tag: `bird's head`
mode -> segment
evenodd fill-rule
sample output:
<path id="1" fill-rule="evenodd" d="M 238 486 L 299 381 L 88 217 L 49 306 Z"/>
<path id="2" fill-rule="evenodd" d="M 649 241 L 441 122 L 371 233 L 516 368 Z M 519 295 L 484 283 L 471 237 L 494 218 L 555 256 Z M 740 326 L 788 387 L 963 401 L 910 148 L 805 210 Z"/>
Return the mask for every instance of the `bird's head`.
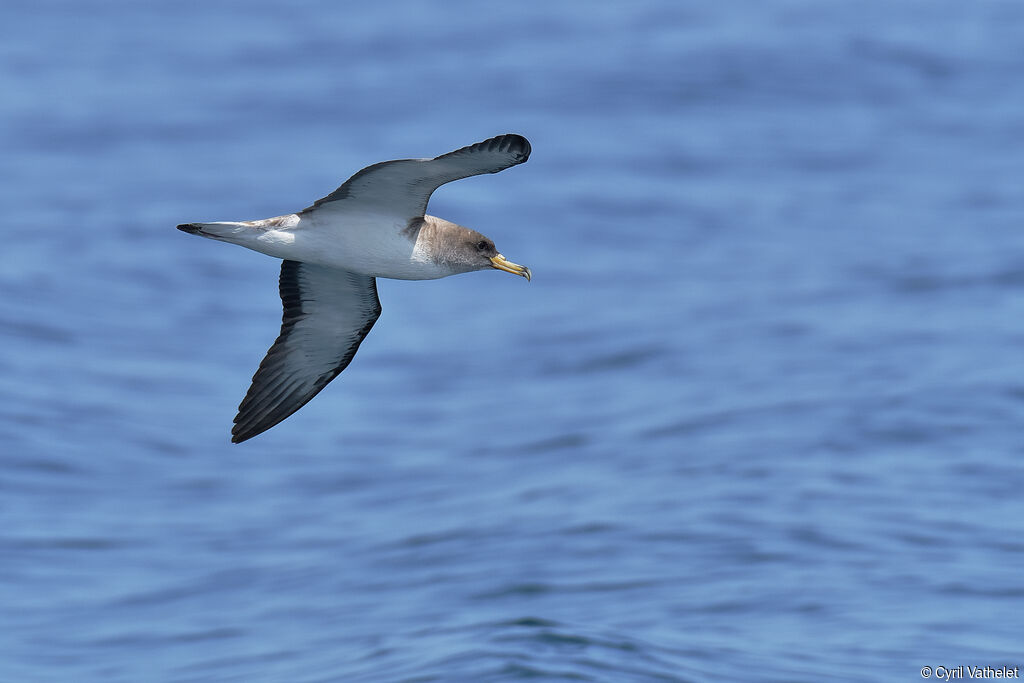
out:
<path id="1" fill-rule="evenodd" d="M 471 254 L 472 261 L 476 264 L 476 270 L 485 269 L 489 267 L 525 277 L 529 281 L 533 275 L 528 267 L 517 264 L 507 260 L 503 255 L 499 253 L 491 239 L 475 231 L 470 230 L 464 241 L 463 253 Z"/>
<path id="2" fill-rule="evenodd" d="M 472 229 L 428 216 L 424 228 L 434 232 L 428 237 L 434 244 L 432 251 L 435 259 L 456 272 L 467 272 L 492 268 L 518 275 L 530 280 L 532 275 L 529 268 L 509 261 L 499 252 L 491 239 Z"/>

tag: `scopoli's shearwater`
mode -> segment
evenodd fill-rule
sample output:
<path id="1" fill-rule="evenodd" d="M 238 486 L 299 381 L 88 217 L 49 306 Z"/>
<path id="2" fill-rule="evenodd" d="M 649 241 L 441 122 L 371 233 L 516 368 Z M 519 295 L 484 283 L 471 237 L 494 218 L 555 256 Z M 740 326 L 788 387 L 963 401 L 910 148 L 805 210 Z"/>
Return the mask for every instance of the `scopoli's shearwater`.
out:
<path id="1" fill-rule="evenodd" d="M 494 173 L 527 161 L 532 148 L 523 136 L 507 133 L 431 159 L 410 159 L 381 162 L 360 170 L 333 192 L 300 212 L 256 221 L 178 224 L 184 232 L 236 244 L 283 259 L 279 282 L 284 311 L 281 332 L 260 365 L 234 419 L 231 441 L 238 443 L 266 431 L 297 411 L 346 368 L 381 312 L 375 281 L 376 277 L 416 280 L 437 278 L 491 267 L 531 279 L 531 269 L 506 260 L 489 238 L 473 230 L 424 213 L 431 195 L 442 184 L 479 174 Z"/>

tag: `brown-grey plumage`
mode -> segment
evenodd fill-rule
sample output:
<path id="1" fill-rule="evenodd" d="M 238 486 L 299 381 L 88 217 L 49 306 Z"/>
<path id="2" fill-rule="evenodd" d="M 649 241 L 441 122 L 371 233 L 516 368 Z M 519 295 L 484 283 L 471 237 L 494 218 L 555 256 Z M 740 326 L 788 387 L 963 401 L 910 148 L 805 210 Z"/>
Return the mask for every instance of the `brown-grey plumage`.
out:
<path id="1" fill-rule="evenodd" d="M 381 312 L 374 278 L 432 279 L 491 267 L 531 279 L 530 269 L 504 259 L 490 239 L 476 231 L 424 213 L 431 194 L 442 184 L 474 175 L 497 172 L 528 160 L 530 143 L 520 135 L 501 135 L 431 159 L 409 159 L 377 163 L 356 173 L 336 190 L 298 213 L 256 221 L 181 224 L 178 228 L 189 233 L 238 244 L 283 259 L 279 283 L 284 312 L 280 334 L 260 365 L 235 418 L 231 441 L 238 443 L 268 430 L 301 408 L 347 367 Z"/>
<path id="2" fill-rule="evenodd" d="M 447 268 L 452 274 L 479 270 L 493 266 L 490 260 L 499 255 L 493 241 L 477 231 L 429 216 L 423 216 L 411 220 L 406 230 L 410 231 L 410 235 L 415 241 L 422 242 L 430 253 L 435 262 Z"/>

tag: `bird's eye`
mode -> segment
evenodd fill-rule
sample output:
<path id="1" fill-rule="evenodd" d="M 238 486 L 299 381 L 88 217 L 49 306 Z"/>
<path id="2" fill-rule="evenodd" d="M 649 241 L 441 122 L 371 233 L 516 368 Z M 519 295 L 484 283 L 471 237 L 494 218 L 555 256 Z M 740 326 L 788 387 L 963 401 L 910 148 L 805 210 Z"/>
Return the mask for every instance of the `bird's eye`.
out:
<path id="1" fill-rule="evenodd" d="M 488 242 L 484 240 L 480 240 L 476 245 L 477 249 L 480 251 L 485 251 L 487 250 L 489 246 Z"/>

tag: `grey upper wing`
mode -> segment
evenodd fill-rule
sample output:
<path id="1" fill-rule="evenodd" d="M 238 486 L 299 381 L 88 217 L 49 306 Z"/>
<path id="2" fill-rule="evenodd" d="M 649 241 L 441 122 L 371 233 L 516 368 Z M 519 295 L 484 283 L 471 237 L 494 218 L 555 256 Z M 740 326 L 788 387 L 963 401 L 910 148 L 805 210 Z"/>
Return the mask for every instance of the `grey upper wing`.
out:
<path id="1" fill-rule="evenodd" d="M 298 410 L 347 367 L 361 343 L 379 316 L 381 310 L 374 278 L 346 271 L 286 260 L 282 264 L 279 286 L 284 309 L 280 334 L 260 365 L 234 420 L 232 442 L 239 443 L 271 428 Z"/>
<path id="2" fill-rule="evenodd" d="M 369 208 L 393 213 L 403 218 L 412 218 L 424 215 L 431 194 L 441 185 L 455 180 L 486 173 L 495 173 L 526 161 L 531 153 L 531 146 L 523 136 L 506 133 L 431 159 L 411 159 L 381 162 L 360 170 L 333 192 L 303 211 L 307 212 L 338 201 L 345 201 L 347 206 L 357 202 Z"/>

